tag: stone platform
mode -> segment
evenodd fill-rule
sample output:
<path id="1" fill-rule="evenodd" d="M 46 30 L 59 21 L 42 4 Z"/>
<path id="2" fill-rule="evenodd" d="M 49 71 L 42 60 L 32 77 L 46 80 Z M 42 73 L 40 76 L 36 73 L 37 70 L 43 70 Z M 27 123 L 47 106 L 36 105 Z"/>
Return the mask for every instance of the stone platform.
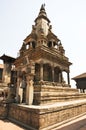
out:
<path id="1" fill-rule="evenodd" d="M 86 113 L 86 94 L 80 94 L 77 89 L 73 89 L 73 88 L 57 86 L 43 85 L 38 85 L 34 87 L 34 100 L 33 105 L 19 104 L 15 103 L 5 104 L 0 106 L 0 117 L 5 118 L 7 118 L 14 122 L 18 123 L 18 124 L 22 125 L 30 130 L 54 130 L 59 126 L 66 122 L 71 120 L 81 115 Z"/>
<path id="2" fill-rule="evenodd" d="M 8 115 L 9 119 L 22 125 L 26 127 L 31 130 L 55 130 L 55 128 L 56 128 L 64 123 L 65 123 L 77 117 L 78 116 L 79 116 L 86 113 L 86 99 L 84 99 L 82 100 L 70 101 L 66 102 L 62 102 L 56 103 L 49 105 L 45 105 L 41 106 L 31 105 L 29 106 L 21 104 L 22 105 L 15 104 L 11 104 L 9 107 L 9 113 Z"/>
<path id="3" fill-rule="evenodd" d="M 52 86 L 48 85 L 35 85 L 34 90 L 34 105 L 39 105 L 48 104 L 52 104 L 58 102 L 62 102 L 81 99 L 86 99 L 86 94 L 80 93 L 79 92 L 77 89 L 72 88 L 68 87 L 64 87 L 60 84 L 56 85 L 58 86 L 54 85 L 55 86 L 51 85 Z"/>

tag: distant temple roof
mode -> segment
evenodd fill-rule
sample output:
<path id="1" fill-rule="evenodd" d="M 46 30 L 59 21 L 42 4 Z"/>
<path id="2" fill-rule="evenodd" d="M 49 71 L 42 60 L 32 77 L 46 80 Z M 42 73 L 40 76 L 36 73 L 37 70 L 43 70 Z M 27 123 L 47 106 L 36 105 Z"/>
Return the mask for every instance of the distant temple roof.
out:
<path id="1" fill-rule="evenodd" d="M 14 62 L 15 60 L 15 58 L 8 56 L 4 54 L 0 57 L 1 60 L 10 62 Z"/>
<path id="2" fill-rule="evenodd" d="M 86 73 L 83 73 L 73 78 L 72 79 L 74 80 L 84 78 L 86 78 Z"/>

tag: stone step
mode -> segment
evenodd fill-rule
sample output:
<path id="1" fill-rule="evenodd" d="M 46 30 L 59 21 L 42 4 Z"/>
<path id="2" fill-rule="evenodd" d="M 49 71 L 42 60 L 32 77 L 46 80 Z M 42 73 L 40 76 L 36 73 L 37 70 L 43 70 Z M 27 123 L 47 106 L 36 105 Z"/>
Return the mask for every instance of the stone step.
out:
<path id="1" fill-rule="evenodd" d="M 44 92 L 61 92 L 62 93 L 63 92 L 74 93 L 78 93 L 80 92 L 76 89 L 68 87 L 56 86 L 49 86 L 45 85 L 39 86 L 41 85 L 35 85 L 34 87 L 34 91 L 37 92 L 41 92 L 39 91 Z"/>
<path id="2" fill-rule="evenodd" d="M 56 102 L 68 101 L 80 99 L 86 99 L 86 94 L 80 93 L 79 92 L 77 89 L 69 88 L 70 87 L 65 87 L 51 86 L 43 85 L 41 86 L 35 86 L 34 89 L 34 104 L 38 105 L 41 104 L 39 105 L 44 104 L 52 104 Z"/>

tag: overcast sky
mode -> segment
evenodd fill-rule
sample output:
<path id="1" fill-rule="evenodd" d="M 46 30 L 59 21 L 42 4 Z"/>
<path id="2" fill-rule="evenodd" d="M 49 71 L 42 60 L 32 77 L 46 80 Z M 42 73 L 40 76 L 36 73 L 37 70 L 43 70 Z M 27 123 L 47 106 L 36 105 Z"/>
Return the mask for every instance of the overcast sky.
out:
<path id="1" fill-rule="evenodd" d="M 13 57 L 17 57 L 18 50 L 19 50 L 22 44 L 25 37 L 31 32 L 32 26 L 33 24 L 34 26 L 34 21 L 35 19 L 38 15 L 41 5 L 45 3 L 46 6 L 45 7 L 47 14 L 47 15 L 51 22 L 53 32 L 56 34 L 61 41 L 63 46 L 65 50 L 65 55 L 70 59 L 68 60 L 74 64 L 70 67 L 70 78 L 77 76 L 79 74 L 86 72 L 86 57 L 85 59 L 86 53 L 86 0 L 0 0 L 0 56 L 4 54 L 4 53 L 8 55 Z M 71 80 L 72 87 L 75 87 L 72 85 L 75 85 L 75 82 Z"/>

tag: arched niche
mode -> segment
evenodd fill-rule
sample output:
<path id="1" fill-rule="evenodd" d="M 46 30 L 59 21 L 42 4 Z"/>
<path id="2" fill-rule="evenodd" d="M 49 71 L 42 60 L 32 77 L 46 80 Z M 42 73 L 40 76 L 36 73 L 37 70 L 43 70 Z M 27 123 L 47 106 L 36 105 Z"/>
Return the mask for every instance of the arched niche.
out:
<path id="1" fill-rule="evenodd" d="M 47 45 L 50 49 L 52 47 L 57 49 L 58 47 L 58 43 L 54 40 L 53 39 L 47 42 L 49 43 Z"/>
<path id="2" fill-rule="evenodd" d="M 30 41 L 26 44 L 26 50 L 31 48 L 35 49 L 36 45 L 36 41 L 32 40 Z"/>
<path id="3" fill-rule="evenodd" d="M 27 51 L 30 47 L 30 43 L 29 41 L 26 45 L 26 49 Z"/>
<path id="4" fill-rule="evenodd" d="M 58 47 L 58 43 L 54 41 L 53 43 L 53 47 L 57 49 Z"/>
<path id="5" fill-rule="evenodd" d="M 52 41 L 49 41 L 47 45 L 50 49 L 52 46 Z"/>
<path id="6" fill-rule="evenodd" d="M 36 46 L 36 42 L 34 41 L 32 41 L 32 47 L 34 50 Z"/>

